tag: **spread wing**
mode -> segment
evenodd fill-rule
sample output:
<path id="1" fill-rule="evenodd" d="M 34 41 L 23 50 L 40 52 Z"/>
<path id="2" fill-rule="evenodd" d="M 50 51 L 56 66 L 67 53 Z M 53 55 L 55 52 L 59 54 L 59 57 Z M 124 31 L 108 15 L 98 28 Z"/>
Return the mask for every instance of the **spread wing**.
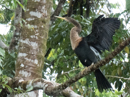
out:
<path id="1" fill-rule="evenodd" d="M 119 29 L 120 23 L 120 21 L 116 18 L 104 18 L 103 15 L 101 15 L 93 21 L 92 30 L 92 31 L 87 37 L 86 35 L 87 43 L 95 48 L 100 52 L 105 50 L 109 50 L 109 48 L 112 42 L 112 37 L 114 34 L 116 29 Z"/>

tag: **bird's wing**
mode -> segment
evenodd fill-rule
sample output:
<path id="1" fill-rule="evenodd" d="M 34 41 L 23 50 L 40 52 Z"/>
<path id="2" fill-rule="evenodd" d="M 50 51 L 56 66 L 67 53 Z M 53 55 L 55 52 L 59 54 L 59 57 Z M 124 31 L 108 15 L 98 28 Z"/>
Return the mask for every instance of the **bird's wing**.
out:
<path id="1" fill-rule="evenodd" d="M 103 15 L 101 15 L 93 21 L 92 31 L 87 37 L 86 35 L 87 42 L 88 44 L 94 47 L 100 52 L 105 50 L 109 50 L 109 48 L 112 42 L 112 37 L 114 34 L 116 29 L 119 29 L 120 23 L 120 21 L 116 18 L 104 18 Z"/>

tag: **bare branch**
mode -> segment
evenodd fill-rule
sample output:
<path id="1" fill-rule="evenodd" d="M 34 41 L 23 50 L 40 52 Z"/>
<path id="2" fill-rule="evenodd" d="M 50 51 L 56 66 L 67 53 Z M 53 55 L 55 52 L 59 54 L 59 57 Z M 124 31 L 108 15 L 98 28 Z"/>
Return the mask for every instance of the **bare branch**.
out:
<path id="1" fill-rule="evenodd" d="M 130 38 L 129 38 L 124 41 L 112 52 L 104 59 L 100 61 L 95 64 L 85 68 L 85 69 L 78 74 L 74 77 L 62 84 L 57 87 L 54 88 L 54 90 L 59 90 L 60 91 L 66 88 L 72 84 L 73 83 L 77 81 L 81 78 L 87 75 L 100 67 L 104 65 L 110 61 L 112 59 L 126 47 L 124 46 L 127 46 L 130 42 Z"/>
<path id="2" fill-rule="evenodd" d="M 59 16 L 60 13 L 64 4 L 66 0 L 60 0 L 58 5 L 55 11 L 52 15 L 51 17 L 51 21 L 54 21 L 56 18 L 53 16 Z"/>
<path id="3" fill-rule="evenodd" d="M 118 76 L 117 76 L 105 75 L 106 77 L 110 77 L 120 79 L 126 80 L 130 80 L 130 78 L 126 78 Z"/>
<path id="4" fill-rule="evenodd" d="M 62 75 L 69 74 L 71 72 L 72 72 L 83 69 L 85 68 L 76 68 L 76 69 L 65 72 L 62 73 Z"/>
<path id="5" fill-rule="evenodd" d="M 69 9 L 67 10 L 67 14 L 63 15 L 66 16 L 70 17 L 72 15 L 73 11 L 73 9 L 75 1 L 73 0 L 71 0 L 69 4 Z"/>

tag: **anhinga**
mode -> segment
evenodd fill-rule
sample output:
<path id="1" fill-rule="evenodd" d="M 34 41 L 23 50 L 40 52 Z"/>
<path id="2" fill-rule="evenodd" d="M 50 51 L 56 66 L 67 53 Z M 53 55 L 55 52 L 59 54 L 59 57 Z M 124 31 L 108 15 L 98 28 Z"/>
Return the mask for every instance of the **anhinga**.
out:
<path id="1" fill-rule="evenodd" d="M 101 15 L 93 21 L 92 30 L 92 31 L 88 36 L 84 37 L 80 37 L 79 34 L 80 33 L 82 29 L 80 24 L 75 20 L 73 18 L 67 17 L 61 17 L 57 16 L 55 17 L 63 19 L 73 24 L 75 26 L 71 29 L 70 33 L 70 37 L 71 43 L 72 48 L 78 57 L 81 62 L 84 66 L 89 66 L 93 63 L 97 63 L 95 62 L 99 61 L 99 56 L 103 50 L 109 50 L 109 48 L 111 45 L 112 41 L 112 37 L 114 34 L 116 29 L 118 29 L 120 25 L 120 21 L 116 18 L 104 18 L 103 15 Z M 100 70 L 101 69 L 98 69 L 94 71 L 94 73 L 96 77 L 97 85 L 100 92 L 104 91 L 103 90 L 103 89 L 107 89 L 112 88 L 110 84 Z"/>

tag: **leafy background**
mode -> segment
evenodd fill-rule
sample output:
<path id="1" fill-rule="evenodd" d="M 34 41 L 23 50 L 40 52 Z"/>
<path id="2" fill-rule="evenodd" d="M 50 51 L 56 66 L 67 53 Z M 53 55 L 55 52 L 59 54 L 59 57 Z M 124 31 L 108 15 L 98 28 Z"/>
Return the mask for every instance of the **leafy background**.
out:
<path id="1" fill-rule="evenodd" d="M 47 54 L 45 55 L 45 59 L 43 71 L 43 78 L 58 82 L 58 83 L 62 83 L 74 76 L 82 70 L 84 69 L 84 68 L 71 48 L 69 36 L 71 28 L 73 27 L 73 25 L 64 21 L 60 19 L 56 19 L 51 25 L 49 31 L 47 45 Z M 118 91 L 122 90 L 121 91 L 114 94 L 110 92 L 103 94 L 99 93 L 97 90 L 96 80 L 93 73 L 92 73 L 76 82 L 71 85 L 72 90 L 80 94 L 85 96 L 83 97 L 95 97 L 95 95 L 102 97 L 103 95 L 110 97 L 110 95 L 117 95 L 113 97 L 115 97 L 123 92 L 130 94 L 129 93 L 130 88 L 127 86 L 130 86 L 130 81 L 128 80 L 123 79 L 114 77 L 112 76 L 116 76 L 125 78 L 129 78 L 130 75 L 129 70 L 130 72 L 129 61 L 130 55 L 129 50 L 130 46 L 129 45 L 120 53 L 106 65 L 100 68 L 109 81 L 110 82 L 111 82 Z M 89 1 L 93 1 L 92 5 L 90 6 L 89 10 L 86 15 L 86 8 L 84 3 L 82 9 L 82 14 L 80 8 L 80 2 L 77 0 L 75 7 L 74 5 L 73 13 L 71 17 L 77 20 L 82 26 L 82 32 L 79 34 L 84 37 L 90 33 L 91 33 L 92 24 L 93 20 L 99 16 L 99 15 L 104 14 L 105 17 L 115 17 L 120 19 L 121 23 L 119 30 L 118 29 L 113 37 L 113 42 L 110 51 L 106 51 L 101 55 L 103 59 L 104 58 L 112 51 L 124 40 L 129 37 L 130 37 L 129 32 L 130 28 L 126 25 L 129 25 L 130 21 L 129 15 L 130 7 L 128 4 L 130 4 L 130 0 L 126 0 L 126 9 L 128 10 L 122 11 L 124 12 L 114 14 L 114 13 L 108 11 L 108 9 L 110 10 L 118 8 L 121 5 L 117 4 L 111 4 L 105 0 L 94 0 L 96 1 L 91 0 Z M 0 35 L 1 40 L 8 45 L 10 44 L 10 41 L 13 34 L 14 29 L 15 29 L 13 24 L 14 16 L 14 10 L 19 2 L 16 0 L 1 0 L 0 5 L 2 5 L 2 7 L 0 10 L 0 23 L 5 24 L 6 24 L 11 21 L 11 28 L 8 34 L 6 35 Z M 0 49 L 0 74 L 2 75 L 6 75 L 10 77 L 13 77 L 15 72 L 15 63 L 17 55 L 17 52 L 15 52 L 11 53 L 6 50 Z M 60 14 L 60 16 L 67 14 L 67 11 L 69 7 L 69 4 L 70 0 L 68 0 L 63 6 L 63 8 Z M 57 0 L 53 0 L 53 10 L 55 10 L 57 6 Z M 123 83 L 127 84 L 126 85 L 122 91 Z M 43 97 L 48 97 L 48 96 L 44 94 Z M 26 5 L 27 0 L 24 0 L 24 1 Z M 82 0 L 86 3 L 87 0 Z M 105 10 L 103 9 L 107 9 L 107 11 Z M 126 17 L 121 17 L 124 16 Z"/>

